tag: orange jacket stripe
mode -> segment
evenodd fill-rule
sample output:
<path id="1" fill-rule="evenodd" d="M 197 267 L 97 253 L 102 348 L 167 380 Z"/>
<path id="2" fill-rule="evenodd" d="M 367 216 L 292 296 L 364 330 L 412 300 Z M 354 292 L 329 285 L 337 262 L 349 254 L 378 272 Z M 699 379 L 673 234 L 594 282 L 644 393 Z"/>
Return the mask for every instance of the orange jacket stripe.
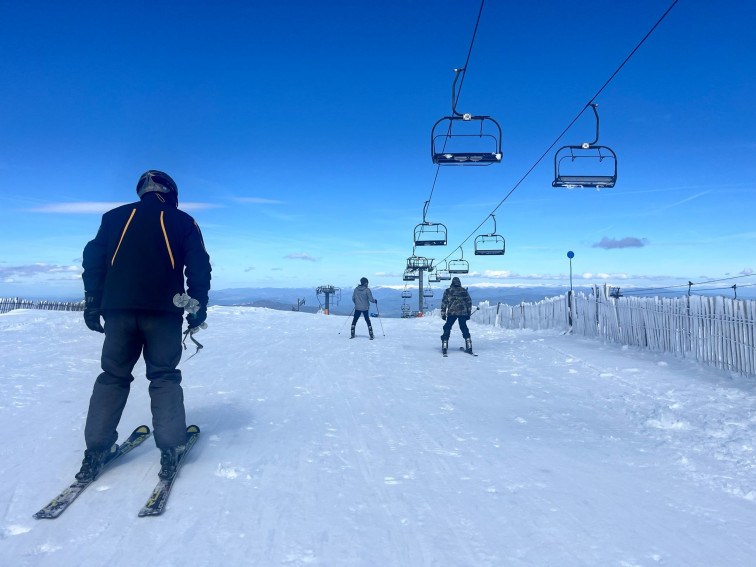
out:
<path id="1" fill-rule="evenodd" d="M 134 208 L 124 228 L 120 239 L 111 261 L 111 267 L 114 263 L 115 259 L 126 232 L 133 217 L 136 211 L 136 208 Z"/>
<path id="2" fill-rule="evenodd" d="M 160 221 L 165 240 L 168 252 L 170 257 L 172 268 L 175 269 L 175 264 L 168 237 L 166 231 L 163 218 L 164 212 L 165 211 L 161 211 L 160 217 Z"/>

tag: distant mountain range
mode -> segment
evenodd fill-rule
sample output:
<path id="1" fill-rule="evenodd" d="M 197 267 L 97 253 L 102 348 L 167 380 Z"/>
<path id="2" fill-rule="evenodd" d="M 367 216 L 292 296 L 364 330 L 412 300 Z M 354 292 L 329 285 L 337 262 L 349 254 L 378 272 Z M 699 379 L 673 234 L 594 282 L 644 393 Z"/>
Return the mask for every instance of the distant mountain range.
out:
<path id="1" fill-rule="evenodd" d="M 260 307 L 286 311 L 295 310 L 312 313 L 325 308 L 325 294 L 316 294 L 315 287 L 301 288 L 233 288 L 210 291 L 210 305 L 230 306 L 234 305 Z M 569 290 L 569 286 L 494 286 L 482 284 L 467 286 L 475 305 L 483 301 L 513 305 L 537 302 L 546 298 L 564 295 Z M 401 317 L 403 303 L 411 313 L 415 314 L 420 309 L 417 285 L 405 289 L 379 286 L 370 288 L 379 303 L 380 314 L 385 317 Z M 329 310 L 331 314 L 348 315 L 354 310 L 351 298 L 353 287 L 344 287 L 335 295 L 329 296 Z M 644 292 L 634 291 L 633 287 L 619 288 L 624 296 L 634 295 L 650 297 L 657 295 L 663 298 L 687 295 L 687 286 L 677 286 L 673 288 L 645 288 Z M 439 308 L 445 286 L 436 285 L 432 289 L 433 296 L 424 298 L 424 310 Z M 733 297 L 736 290 L 729 287 L 703 289 L 698 293 L 703 295 Z M 756 285 L 737 287 L 737 298 L 742 299 L 756 300 Z M 81 301 L 81 297 L 26 297 L 25 299 L 42 299 L 52 301 Z M 573 287 L 575 292 L 592 293 L 592 286 Z M 411 298 L 402 298 L 403 291 L 411 293 Z M 371 312 L 378 312 L 371 305 Z"/>
<path id="2" fill-rule="evenodd" d="M 300 303 L 298 310 L 306 312 L 316 312 L 325 306 L 325 294 L 316 294 L 314 288 L 239 288 L 210 291 L 210 305 L 244 305 L 284 310 L 297 310 L 298 299 Z M 563 295 L 569 288 L 561 287 L 481 287 L 468 287 L 474 305 L 485 300 L 495 304 L 499 302 L 514 305 L 524 302 L 536 302 L 548 297 Z M 402 304 L 406 303 L 412 313 L 419 310 L 418 287 L 409 288 L 412 298 L 402 298 L 402 290 L 377 286 L 371 288 L 382 317 L 400 317 L 402 313 Z M 339 315 L 347 315 L 352 312 L 353 306 L 351 299 L 353 288 L 342 288 L 339 295 L 329 297 L 329 313 Z M 424 297 L 425 310 L 440 308 L 444 287 L 432 287 L 433 297 Z M 581 287 L 574 290 L 590 293 L 591 287 Z M 376 312 L 375 307 L 371 306 L 371 312 Z"/>
<path id="3" fill-rule="evenodd" d="M 298 310 L 313 313 L 325 307 L 325 295 L 316 293 L 314 288 L 238 288 L 236 289 L 210 290 L 210 305 L 245 305 L 283 310 Z M 536 302 L 546 298 L 564 295 L 570 288 L 566 286 L 541 286 L 525 287 L 511 286 L 507 287 L 471 285 L 467 288 L 475 305 L 483 301 L 513 305 Z M 402 313 L 402 305 L 406 303 L 413 314 L 419 310 L 418 291 L 417 286 L 407 288 L 412 294 L 411 298 L 402 298 L 402 289 L 377 286 L 371 288 L 374 296 L 378 301 L 378 308 L 382 317 L 400 317 Z M 329 296 L 329 313 L 337 315 L 349 315 L 353 309 L 351 298 L 353 288 L 344 287 L 336 296 Z M 443 291 L 447 286 L 439 287 L 432 287 L 433 297 L 424 297 L 425 310 L 440 308 Z M 666 298 L 685 295 L 688 288 L 684 286 L 673 290 L 661 288 L 660 296 Z M 756 299 L 756 287 L 746 287 L 737 289 L 739 299 Z M 704 295 L 722 295 L 732 298 L 734 291 L 727 286 L 718 290 L 714 289 L 705 290 Z M 575 292 L 592 293 L 593 286 L 579 286 L 573 288 Z M 628 287 L 625 295 L 656 296 L 653 291 L 643 294 L 633 293 L 633 289 Z M 375 307 L 371 305 L 371 312 L 376 313 Z"/>

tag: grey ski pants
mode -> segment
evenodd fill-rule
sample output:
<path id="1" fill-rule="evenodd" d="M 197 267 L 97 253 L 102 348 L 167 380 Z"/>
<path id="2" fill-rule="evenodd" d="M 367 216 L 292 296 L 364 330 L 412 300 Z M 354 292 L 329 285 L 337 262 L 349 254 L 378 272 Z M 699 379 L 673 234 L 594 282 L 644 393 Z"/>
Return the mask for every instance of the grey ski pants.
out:
<path id="1" fill-rule="evenodd" d="M 167 448 L 186 443 L 186 422 L 180 370 L 176 369 L 182 354 L 181 336 L 183 320 L 181 313 L 135 310 L 111 310 L 104 314 L 105 324 L 105 335 L 101 360 L 102 372 L 96 379 L 90 401 L 85 430 L 85 439 L 88 450 L 101 450 L 109 448 L 118 439 L 117 428 L 127 401 L 133 376 L 132 371 L 139 358 L 143 354 L 146 367 L 146 376 L 150 382 L 149 391 L 155 440 L 157 448 Z"/>

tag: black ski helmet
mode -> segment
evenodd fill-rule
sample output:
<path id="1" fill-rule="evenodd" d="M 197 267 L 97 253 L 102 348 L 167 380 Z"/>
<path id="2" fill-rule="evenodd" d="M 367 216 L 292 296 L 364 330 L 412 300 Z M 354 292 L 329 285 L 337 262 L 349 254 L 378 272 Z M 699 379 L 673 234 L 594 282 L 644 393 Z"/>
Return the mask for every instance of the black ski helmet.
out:
<path id="1" fill-rule="evenodd" d="M 368 283 L 368 279 L 364 277 L 363 276 L 360 280 L 360 284 L 363 285 L 367 285 Z"/>
<path id="2" fill-rule="evenodd" d="M 136 189 L 137 193 L 140 198 L 145 194 L 149 192 L 170 193 L 174 193 L 177 199 L 178 190 L 177 186 L 173 179 L 165 173 L 157 170 L 150 170 L 142 174 L 138 182 Z"/>

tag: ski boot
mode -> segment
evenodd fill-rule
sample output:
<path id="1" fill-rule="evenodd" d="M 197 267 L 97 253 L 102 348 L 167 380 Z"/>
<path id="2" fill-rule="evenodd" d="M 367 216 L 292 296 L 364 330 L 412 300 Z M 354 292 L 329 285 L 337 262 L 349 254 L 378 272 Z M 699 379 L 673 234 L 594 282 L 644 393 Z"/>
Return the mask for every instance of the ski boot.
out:
<path id="1" fill-rule="evenodd" d="M 369 336 L 370 340 L 372 340 L 374 339 L 374 335 L 372 327 L 368 327 L 369 332 Z"/>
<path id="2" fill-rule="evenodd" d="M 351 334 L 350 338 L 355 338 L 355 327 L 353 324 L 351 327 Z"/>
<path id="3" fill-rule="evenodd" d="M 85 455 L 80 470 L 74 477 L 80 481 L 91 481 L 97 478 L 103 465 L 109 457 L 117 451 L 117 444 L 114 444 L 109 450 L 102 450 L 98 451 L 92 450 L 85 450 Z"/>
<path id="4" fill-rule="evenodd" d="M 469 354 L 473 354 L 471 338 L 466 338 L 465 341 L 466 341 L 466 345 L 465 352 L 467 352 Z"/>
<path id="5" fill-rule="evenodd" d="M 161 449 L 161 469 L 158 474 L 159 478 L 165 480 L 172 478 L 176 473 L 179 459 L 185 450 L 185 445 L 180 445 L 171 448 Z"/>
<path id="6" fill-rule="evenodd" d="M 442 338 L 442 353 L 445 357 L 447 355 L 448 351 L 448 340 L 446 340 Z"/>

